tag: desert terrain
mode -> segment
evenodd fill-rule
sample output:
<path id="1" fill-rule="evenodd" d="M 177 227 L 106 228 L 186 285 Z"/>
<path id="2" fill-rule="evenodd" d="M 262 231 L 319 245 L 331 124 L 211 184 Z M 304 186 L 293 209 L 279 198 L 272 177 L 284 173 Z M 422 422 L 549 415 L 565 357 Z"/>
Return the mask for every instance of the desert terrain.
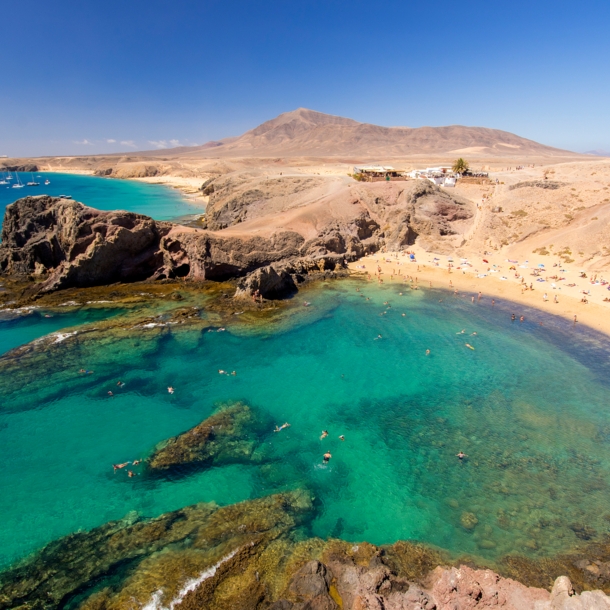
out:
<path id="1" fill-rule="evenodd" d="M 348 252 L 351 261 L 366 251 L 420 249 L 430 259 L 453 256 L 477 260 L 493 258 L 498 263 L 512 260 L 565 268 L 562 290 L 583 272 L 601 282 L 610 270 L 610 159 L 558 150 L 499 130 L 474 127 L 425 127 L 413 129 L 379 127 L 299 108 L 265 123 L 243 135 L 195 147 L 102 156 L 6 159 L 4 167 L 36 166 L 39 171 L 79 172 L 165 184 L 177 188 L 202 205 L 201 219 L 192 227 L 175 229 L 173 233 L 200 231 L 224 239 L 272 238 L 283 231 L 298 235 L 307 242 L 360 222 L 359 240 L 374 238 L 376 243 Z M 376 163 L 404 170 L 451 164 L 458 157 L 465 157 L 472 169 L 489 174 L 487 178 L 461 178 L 455 188 L 438 188 L 426 180 L 405 179 L 365 183 L 352 177 L 355 164 Z M 604 304 L 605 284 L 589 298 Z"/>

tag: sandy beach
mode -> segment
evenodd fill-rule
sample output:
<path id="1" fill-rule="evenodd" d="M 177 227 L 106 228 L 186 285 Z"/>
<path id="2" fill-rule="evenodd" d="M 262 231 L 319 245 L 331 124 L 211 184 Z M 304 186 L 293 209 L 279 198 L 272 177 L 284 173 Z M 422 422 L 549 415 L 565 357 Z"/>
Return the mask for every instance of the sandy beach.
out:
<path id="1" fill-rule="evenodd" d="M 456 290 L 474 298 L 474 304 L 490 304 L 493 298 L 497 304 L 508 301 L 515 303 L 515 316 L 520 317 L 518 303 L 560 316 L 573 321 L 577 315 L 577 324 L 583 324 L 610 336 L 610 302 L 604 302 L 604 298 L 610 298 L 609 284 L 602 285 L 603 278 L 598 276 L 594 283 L 591 277 L 580 277 L 580 270 L 573 265 L 564 265 L 545 257 L 532 256 L 526 261 L 509 261 L 500 253 L 465 259 L 427 252 L 416 246 L 410 246 L 408 251 L 416 256 L 413 262 L 405 252 L 374 253 L 349 264 L 349 268 L 353 273 L 370 274 L 372 283 L 378 281 L 376 269 L 381 268 L 381 278 L 383 282 L 410 283 L 410 278 L 416 279 L 420 290 L 429 287 Z M 524 285 L 533 286 L 533 290 L 523 290 Z M 584 297 L 589 303 L 581 302 Z"/>

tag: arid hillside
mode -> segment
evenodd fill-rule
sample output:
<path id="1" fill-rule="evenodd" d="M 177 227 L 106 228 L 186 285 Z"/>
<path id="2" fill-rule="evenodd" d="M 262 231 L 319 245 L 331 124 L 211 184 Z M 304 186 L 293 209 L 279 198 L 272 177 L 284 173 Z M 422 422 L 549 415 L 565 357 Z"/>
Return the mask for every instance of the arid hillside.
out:
<path id="1" fill-rule="evenodd" d="M 321 157 L 352 156 L 369 157 L 374 156 L 396 157 L 415 154 L 420 155 L 467 154 L 481 156 L 501 157 L 516 154 L 544 156 L 574 156 L 569 152 L 549 147 L 504 131 L 481 127 L 453 126 L 412 128 L 404 127 L 384 127 L 326 114 L 303 108 L 299 108 L 268 121 L 238 137 L 211 143 L 198 147 L 177 149 L 171 152 L 179 156 L 194 157 L 261 157 L 277 155 L 295 157 L 312 156 Z M 151 157 L 164 156 L 166 152 L 152 151 L 145 154 Z"/>

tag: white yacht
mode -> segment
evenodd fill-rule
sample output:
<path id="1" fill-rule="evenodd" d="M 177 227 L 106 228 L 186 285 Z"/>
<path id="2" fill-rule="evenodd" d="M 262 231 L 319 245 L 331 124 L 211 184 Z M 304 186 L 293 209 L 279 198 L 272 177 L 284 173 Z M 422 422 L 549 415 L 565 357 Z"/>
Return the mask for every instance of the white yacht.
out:
<path id="1" fill-rule="evenodd" d="M 17 183 L 13 184 L 12 187 L 13 188 L 24 188 L 25 185 L 20 181 L 19 175 L 16 171 L 15 176 L 16 174 Z"/>
<path id="2" fill-rule="evenodd" d="M 35 181 L 33 173 L 31 175 L 31 181 L 27 182 L 27 186 L 39 186 L 40 183 L 36 181 Z"/>

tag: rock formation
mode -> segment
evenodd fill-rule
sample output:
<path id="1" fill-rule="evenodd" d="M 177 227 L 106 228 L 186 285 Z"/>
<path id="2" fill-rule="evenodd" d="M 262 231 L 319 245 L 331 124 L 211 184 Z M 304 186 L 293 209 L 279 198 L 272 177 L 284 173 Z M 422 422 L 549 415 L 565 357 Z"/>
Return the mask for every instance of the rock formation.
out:
<path id="1" fill-rule="evenodd" d="M 548 589 L 527 586 L 486 569 L 476 569 L 456 562 L 456 566 L 439 552 L 416 543 L 400 542 L 386 547 L 304 537 L 299 531 L 314 515 L 312 499 L 306 492 L 297 491 L 269 496 L 220 508 L 213 504 L 200 503 L 151 519 L 141 519 L 135 514 L 89 531 L 73 534 L 52 543 L 17 567 L 0 574 L 0 609 L 52 610 L 67 607 L 88 610 L 121 610 L 125 608 L 208 610 L 411 610 L 609 610 L 610 600 L 602 591 L 585 591 L 576 595 L 569 579 L 560 575 Z"/>
<path id="2" fill-rule="evenodd" d="M 458 233 L 472 216 L 472 204 L 449 195 L 428 182 L 362 185 L 352 180 L 304 180 L 286 177 L 266 186 L 251 177 L 234 176 L 211 182 L 208 186 L 212 195 L 203 230 L 157 221 L 145 216 L 122 211 L 102 212 L 68 199 L 45 196 L 27 197 L 7 206 L 0 248 L 0 272 L 7 275 L 38 275 L 32 294 L 49 292 L 60 289 L 153 279 L 184 277 L 196 280 L 221 280 L 242 278 L 236 294 L 248 296 L 257 290 L 265 298 L 281 297 L 293 291 L 308 274 L 335 270 L 351 260 L 384 247 L 398 249 L 413 243 L 415 239 L 437 241 Z"/>
<path id="3" fill-rule="evenodd" d="M 218 411 L 190 430 L 159 444 L 147 462 L 149 471 L 154 472 L 162 472 L 186 466 L 216 465 L 230 463 L 251 463 L 254 459 L 253 455 L 256 445 L 253 435 L 254 417 L 249 407 L 243 403 L 235 403 L 222 406 Z"/>

